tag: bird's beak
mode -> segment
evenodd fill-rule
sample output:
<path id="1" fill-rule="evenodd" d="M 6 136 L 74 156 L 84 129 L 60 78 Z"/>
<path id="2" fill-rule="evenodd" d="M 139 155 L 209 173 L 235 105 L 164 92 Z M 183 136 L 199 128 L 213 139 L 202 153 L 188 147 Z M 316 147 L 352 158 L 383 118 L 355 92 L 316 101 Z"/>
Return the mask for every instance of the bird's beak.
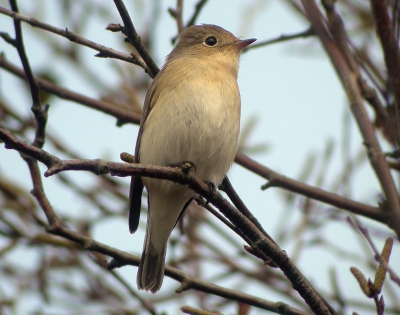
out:
<path id="1" fill-rule="evenodd" d="M 239 40 L 238 41 L 233 44 L 241 50 L 248 46 L 257 40 L 258 39 L 253 38 L 249 38 L 251 39 Z"/>

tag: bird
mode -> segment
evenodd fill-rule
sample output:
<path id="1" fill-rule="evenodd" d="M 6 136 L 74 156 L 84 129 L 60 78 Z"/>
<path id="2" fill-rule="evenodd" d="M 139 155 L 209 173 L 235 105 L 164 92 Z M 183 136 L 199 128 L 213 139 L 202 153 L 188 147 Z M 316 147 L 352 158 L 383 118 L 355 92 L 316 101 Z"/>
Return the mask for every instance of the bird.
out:
<path id="1" fill-rule="evenodd" d="M 195 166 L 195 175 L 200 179 L 217 187 L 222 182 L 234 160 L 239 138 L 241 103 L 240 94 L 237 82 L 240 55 L 243 49 L 255 41 L 254 38 L 242 40 L 236 37 L 230 32 L 216 25 L 204 24 L 189 26 L 179 34 L 177 43 L 168 56 L 164 65 L 149 86 L 144 103 L 143 111 L 135 148 L 134 163 L 168 166 L 188 160 Z M 142 191 L 146 188 L 148 196 L 148 214 L 145 239 L 137 276 L 137 289 L 156 293 L 162 286 L 165 268 L 165 261 L 168 239 L 178 220 L 196 194 L 187 187 L 167 180 L 135 176 L 131 180 L 129 199 L 129 227 L 131 234 L 137 230 L 140 216 Z"/>

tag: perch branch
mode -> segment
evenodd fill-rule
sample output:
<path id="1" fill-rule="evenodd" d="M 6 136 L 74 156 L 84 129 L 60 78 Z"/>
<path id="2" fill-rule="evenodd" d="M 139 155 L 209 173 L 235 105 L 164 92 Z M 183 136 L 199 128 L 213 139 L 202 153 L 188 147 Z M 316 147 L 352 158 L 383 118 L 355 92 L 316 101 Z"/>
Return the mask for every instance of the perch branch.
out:
<path id="1" fill-rule="evenodd" d="M 20 140 L 2 127 L 0 127 L 0 139 L 5 142 L 6 148 L 17 150 L 34 158 L 42 162 L 48 167 L 45 176 L 53 175 L 65 170 L 83 170 L 92 172 L 96 174 L 104 174 L 109 173 L 113 176 L 143 176 L 171 180 L 187 186 L 194 191 L 203 196 L 208 196 L 211 203 L 215 206 L 237 227 L 247 236 L 250 241 L 250 245 L 253 249 L 262 251 L 266 255 L 271 258 L 276 265 L 280 268 L 292 284 L 293 288 L 299 293 L 314 313 L 324 315 L 332 314 L 330 305 L 326 303 L 288 257 L 285 251 L 283 251 L 267 238 L 253 223 L 234 207 L 217 191 L 210 188 L 208 184 L 196 178 L 191 172 L 185 173 L 179 168 L 151 166 L 152 165 L 141 165 L 130 163 L 119 163 L 100 160 L 62 160 L 46 152 L 28 144 Z M 54 227 L 58 230 L 63 227 L 58 224 Z"/>

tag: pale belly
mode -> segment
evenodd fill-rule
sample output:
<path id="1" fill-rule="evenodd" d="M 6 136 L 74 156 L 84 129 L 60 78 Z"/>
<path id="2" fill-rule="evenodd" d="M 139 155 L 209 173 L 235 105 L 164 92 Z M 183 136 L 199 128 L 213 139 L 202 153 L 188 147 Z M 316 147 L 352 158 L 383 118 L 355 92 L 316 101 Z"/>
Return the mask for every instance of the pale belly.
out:
<path id="1" fill-rule="evenodd" d="M 169 106 L 165 104 L 150 113 L 144 127 L 140 149 L 140 163 L 165 166 L 184 161 L 193 162 L 196 168 L 196 176 L 203 180 L 219 185 L 233 161 L 237 146 L 240 121 L 240 102 L 236 104 L 222 104 L 215 106 L 215 99 L 213 107 L 208 105 L 207 98 L 198 104 L 193 100 L 179 106 L 174 103 Z"/>

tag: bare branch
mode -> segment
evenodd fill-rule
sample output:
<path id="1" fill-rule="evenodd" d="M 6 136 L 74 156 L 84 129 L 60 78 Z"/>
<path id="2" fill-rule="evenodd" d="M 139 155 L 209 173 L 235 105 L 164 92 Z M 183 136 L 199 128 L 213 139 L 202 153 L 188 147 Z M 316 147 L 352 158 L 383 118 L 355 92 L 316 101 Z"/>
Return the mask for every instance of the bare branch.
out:
<path id="1" fill-rule="evenodd" d="M 400 285 L 400 278 L 395 272 L 388 264 L 388 262 L 381 258 L 381 254 L 378 250 L 371 238 L 370 234 L 367 228 L 364 227 L 357 219 L 348 217 L 347 221 L 363 235 L 366 241 L 367 241 L 371 248 L 374 253 L 374 257 L 377 262 L 383 265 L 388 272 L 389 272 L 391 280 L 393 280 L 399 287 Z"/>
<path id="2" fill-rule="evenodd" d="M 399 48 L 393 30 L 393 26 L 388 13 L 387 3 L 385 1 L 377 0 L 370 0 L 374 20 L 375 18 L 375 25 L 377 33 L 381 42 L 381 45 L 383 49 L 386 66 L 388 72 L 389 78 L 391 84 L 391 88 L 394 94 L 398 110 L 400 110 L 400 57 Z"/>
<path id="3" fill-rule="evenodd" d="M 38 161 L 30 156 L 23 156 L 24 160 L 27 162 L 31 175 L 33 186 L 32 194 L 33 194 L 41 207 L 50 225 L 54 227 L 61 225 L 61 221 L 56 214 L 53 209 L 48 199 L 47 198 L 43 188 L 40 171 L 38 164 Z M 35 148 L 34 146 L 31 147 Z"/>
<path id="4" fill-rule="evenodd" d="M 295 315 L 306 315 L 307 313 L 294 308 L 285 303 L 279 302 L 273 302 L 244 293 L 236 290 L 228 289 L 209 282 L 203 281 L 184 272 L 176 268 L 167 265 L 165 271 L 165 275 L 180 282 L 181 286 L 175 291 L 178 293 L 192 289 L 211 294 L 250 305 L 258 308 L 263 309 L 280 314 Z M 116 257 L 110 262 L 109 267 L 111 269 L 121 267 L 127 265 L 133 265 L 138 266 L 140 260 L 134 256 L 124 252 L 124 257 Z M 97 243 L 96 241 L 92 241 Z"/>
<path id="5" fill-rule="evenodd" d="M 163 167 L 147 165 L 118 163 L 99 160 L 61 160 L 46 152 L 21 141 L 5 129 L 0 126 L 0 139 L 6 143 L 6 148 L 12 148 L 29 155 L 31 153 L 34 158 L 42 162 L 49 168 L 45 175 L 48 176 L 67 170 L 84 170 L 92 172 L 96 174 L 104 174 L 109 173 L 114 176 L 143 176 L 171 180 L 187 186 L 194 191 L 203 196 L 210 198 L 210 202 L 214 205 L 244 234 L 249 238 L 250 244 L 255 250 L 259 250 L 272 259 L 275 264 L 279 267 L 291 282 L 294 289 L 298 291 L 310 308 L 317 314 L 332 314 L 330 305 L 320 296 L 292 262 L 287 255 L 285 251 L 283 251 L 269 239 L 248 219 L 227 201 L 220 193 L 209 187 L 209 185 L 197 178 L 189 172 L 184 172 L 182 168 Z M 50 231 L 63 231 L 63 227 L 57 224 Z M 68 235 L 74 232 L 68 231 Z"/>
<path id="6" fill-rule="evenodd" d="M 221 315 L 223 314 L 217 311 L 213 311 L 211 312 L 200 309 L 195 308 L 190 306 L 183 306 L 182 308 L 181 306 L 181 311 L 186 314 L 195 315 Z"/>
<path id="7" fill-rule="evenodd" d="M 359 75 L 357 71 L 353 71 L 349 66 L 348 62 L 339 48 L 338 45 L 328 32 L 319 9 L 314 0 L 302 0 L 302 2 L 308 17 L 312 23 L 317 34 L 332 62 L 346 92 L 352 112 L 357 122 L 366 146 L 370 162 L 378 178 L 383 191 L 390 205 L 386 210 L 385 214 L 391 218 L 386 222 L 400 237 L 400 203 L 395 184 L 390 172 L 388 164 L 382 151 L 376 135 L 374 127 L 369 119 L 368 114 L 364 106 L 362 97 L 358 82 Z"/>
<path id="8" fill-rule="evenodd" d="M 177 0 L 176 8 L 175 9 L 169 8 L 168 11 L 176 21 L 178 30 L 178 34 L 182 32 L 184 28 L 183 21 L 183 15 L 182 17 L 183 11 L 183 0 Z"/>
<path id="9" fill-rule="evenodd" d="M 261 176 L 268 180 L 268 187 L 280 187 L 288 190 L 331 205 L 378 221 L 384 223 L 386 223 L 385 217 L 378 207 L 372 207 L 338 195 L 334 193 L 328 192 L 316 187 L 311 186 L 287 177 L 276 172 L 267 167 L 260 164 L 250 158 L 242 153 L 238 152 L 235 159 L 236 163 Z"/>
<path id="10" fill-rule="evenodd" d="M 39 89 L 37 84 L 35 80 L 30 66 L 29 61 L 26 55 L 24 46 L 21 25 L 21 21 L 13 17 L 14 21 L 14 25 L 16 36 L 15 42 L 15 46 L 17 50 L 21 60 L 27 80 L 30 86 L 31 94 L 33 102 L 33 106 L 40 106 Z M 16 12 L 18 12 L 18 8 L 17 4 L 15 0 L 11 0 L 10 2 L 12 9 Z"/>
<path id="11" fill-rule="evenodd" d="M 159 71 L 159 69 L 150 55 L 147 49 L 144 45 L 133 24 L 129 14 L 122 0 L 113 0 L 117 8 L 124 23 L 124 27 L 123 32 L 128 38 L 129 42 L 138 52 L 143 59 L 146 64 L 149 70 L 147 71 L 152 79 Z"/>
<path id="12" fill-rule="evenodd" d="M 25 73 L 25 77 L 28 82 L 30 89 L 32 101 L 31 109 L 34 114 L 36 121 L 36 132 L 35 139 L 33 145 L 40 148 L 43 147 L 45 140 L 45 131 L 47 120 L 47 115 L 48 105 L 42 108 L 40 100 L 39 90 L 39 86 L 37 81 L 34 76 L 30 66 L 29 60 L 25 51 L 21 25 L 21 21 L 17 19 L 14 19 L 14 25 L 16 37 L 14 43 L 19 55 Z M 11 0 L 10 3 L 13 11 L 18 12 L 18 6 L 16 0 Z"/>
<path id="13" fill-rule="evenodd" d="M 131 63 L 139 66 L 145 70 L 146 72 L 150 72 L 145 63 L 138 56 L 126 54 L 115 50 L 111 48 L 98 44 L 68 30 L 69 29 L 65 29 L 58 28 L 43 22 L 35 18 L 28 17 L 12 11 L 0 6 L 0 13 L 11 17 L 15 20 L 23 21 L 29 24 L 34 27 L 38 27 L 39 28 L 61 36 L 66 38 L 73 42 L 93 49 L 99 52 L 98 57 L 111 58 L 117 59 Z"/>
<path id="14" fill-rule="evenodd" d="M 188 27 L 195 24 L 198 17 L 202 9 L 207 2 L 209 0 L 200 0 L 196 3 L 195 8 L 195 9 L 192 15 L 192 16 L 186 24 L 186 27 Z"/>
<path id="15" fill-rule="evenodd" d="M 258 42 L 260 43 L 253 44 L 244 49 L 243 52 L 247 52 L 247 51 L 266 46 L 272 44 L 291 40 L 301 38 L 306 38 L 311 36 L 315 36 L 315 33 L 312 27 L 310 27 L 304 31 L 298 33 L 287 35 L 280 35 L 279 37 L 268 40 Z"/>
<path id="16" fill-rule="evenodd" d="M 69 100 L 89 107 L 100 111 L 115 117 L 118 119 L 117 125 L 122 125 L 129 122 L 139 124 L 140 122 L 141 115 L 135 113 L 116 106 L 112 104 L 102 101 L 94 99 L 61 87 L 49 81 L 35 77 L 34 77 L 41 89 L 54 95 L 56 95 L 63 99 Z M 14 65 L 8 62 L 4 57 L 0 55 L 0 67 L 16 75 L 21 78 L 25 78 L 25 73 L 20 69 Z"/>
<path id="17" fill-rule="evenodd" d="M 236 192 L 228 178 L 229 177 L 225 177 L 221 185 L 220 189 L 225 192 L 238 210 L 245 216 L 268 238 L 277 246 L 279 247 L 277 243 L 273 240 L 271 236 L 267 233 L 259 222 L 253 215 L 250 211 Z"/>

